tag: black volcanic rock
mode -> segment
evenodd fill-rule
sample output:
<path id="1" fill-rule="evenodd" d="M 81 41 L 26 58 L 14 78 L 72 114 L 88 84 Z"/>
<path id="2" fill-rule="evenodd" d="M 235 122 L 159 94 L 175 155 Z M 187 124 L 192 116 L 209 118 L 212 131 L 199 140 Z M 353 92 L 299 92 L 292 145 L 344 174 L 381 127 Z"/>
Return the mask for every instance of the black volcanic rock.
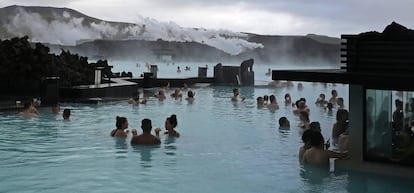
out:
<path id="1" fill-rule="evenodd" d="M 68 87 L 76 85 L 89 84 L 93 84 L 94 76 L 94 70 L 96 66 L 108 67 L 107 61 L 99 61 L 96 63 L 88 63 L 88 59 L 77 54 L 72 54 L 71 52 L 62 50 L 60 55 L 50 54 L 49 52 L 49 48 L 39 43 L 32 45 L 28 40 L 28 36 L 21 38 L 13 38 L 9 40 L 0 41 L 0 70 L 0 88 L 4 94 L 8 92 L 12 93 L 17 92 L 32 92 L 39 89 L 42 82 L 48 77 L 60 77 L 60 86 L 64 87 Z M 113 74 L 109 71 L 104 71 L 104 76 L 109 76 Z"/>

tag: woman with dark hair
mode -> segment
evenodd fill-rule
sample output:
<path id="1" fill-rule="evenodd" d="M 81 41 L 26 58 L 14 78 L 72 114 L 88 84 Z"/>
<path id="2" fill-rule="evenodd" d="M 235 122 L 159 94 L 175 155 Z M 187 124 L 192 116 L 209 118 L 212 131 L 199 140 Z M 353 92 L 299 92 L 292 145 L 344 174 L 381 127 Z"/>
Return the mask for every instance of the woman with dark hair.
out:
<path id="1" fill-rule="evenodd" d="M 334 142 L 334 144 L 337 144 L 338 140 L 340 135 L 345 132 L 348 128 L 348 118 L 349 114 L 347 110 L 343 109 L 338 109 L 336 116 L 336 123 L 334 123 L 332 131 L 332 138 Z"/>
<path id="2" fill-rule="evenodd" d="M 128 121 L 126 117 L 122 117 L 118 116 L 116 118 L 116 129 L 112 130 L 111 132 L 111 136 L 114 137 L 127 137 L 128 133 L 128 129 L 126 132 L 124 130 L 128 128 Z"/>
<path id="3" fill-rule="evenodd" d="M 177 125 L 178 124 L 177 119 L 175 114 L 172 115 L 166 119 L 165 123 L 165 127 L 167 131 L 163 134 L 168 134 L 166 135 L 174 137 L 178 137 L 181 135 L 174 129 Z M 156 135 L 159 135 L 159 132 L 162 130 L 159 128 L 157 128 L 155 129 Z"/>

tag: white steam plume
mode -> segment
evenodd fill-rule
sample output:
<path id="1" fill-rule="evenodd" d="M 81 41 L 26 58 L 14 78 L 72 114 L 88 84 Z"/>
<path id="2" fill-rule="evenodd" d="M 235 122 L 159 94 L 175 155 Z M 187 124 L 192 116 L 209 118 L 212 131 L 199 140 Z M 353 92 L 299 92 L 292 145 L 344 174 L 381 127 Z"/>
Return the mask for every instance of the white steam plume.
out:
<path id="1" fill-rule="evenodd" d="M 21 36 L 24 35 L 29 35 L 32 41 L 68 45 L 75 45 L 77 41 L 82 40 L 105 39 L 132 39 L 153 41 L 160 39 L 167 41 L 188 42 L 196 42 L 208 45 L 216 48 L 233 55 L 236 55 L 248 49 L 263 48 L 262 44 L 246 41 L 247 35 L 242 33 L 227 31 L 229 30 L 212 30 L 202 29 L 184 28 L 172 22 L 160 22 L 154 19 L 148 18 L 140 18 L 140 22 L 135 25 L 126 25 L 122 28 L 104 21 L 97 23 L 93 22 L 88 25 L 83 24 L 85 18 L 79 17 L 72 17 L 66 10 L 62 15 L 54 14 L 55 19 L 50 22 L 44 19 L 37 13 L 29 13 L 20 8 L 18 14 L 11 18 L 9 23 L 4 26 L 9 33 Z"/>

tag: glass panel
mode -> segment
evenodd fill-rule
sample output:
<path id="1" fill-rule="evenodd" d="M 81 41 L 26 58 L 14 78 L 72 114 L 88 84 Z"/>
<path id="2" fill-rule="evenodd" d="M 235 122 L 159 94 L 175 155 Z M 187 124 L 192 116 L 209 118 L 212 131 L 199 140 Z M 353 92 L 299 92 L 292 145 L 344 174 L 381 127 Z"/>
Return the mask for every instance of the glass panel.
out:
<path id="1" fill-rule="evenodd" d="M 412 123 L 414 119 L 414 92 L 381 90 L 374 90 L 368 89 L 366 92 L 366 121 L 365 158 L 369 160 L 395 162 L 405 164 L 414 165 L 414 145 L 413 134 L 414 126 Z"/>
<path id="2" fill-rule="evenodd" d="M 391 98 L 392 94 L 391 91 L 375 90 L 367 90 L 366 94 L 367 98 L 366 121 L 366 156 L 369 158 L 374 158 L 387 159 L 391 158 L 391 115 L 392 114 L 391 107 Z"/>

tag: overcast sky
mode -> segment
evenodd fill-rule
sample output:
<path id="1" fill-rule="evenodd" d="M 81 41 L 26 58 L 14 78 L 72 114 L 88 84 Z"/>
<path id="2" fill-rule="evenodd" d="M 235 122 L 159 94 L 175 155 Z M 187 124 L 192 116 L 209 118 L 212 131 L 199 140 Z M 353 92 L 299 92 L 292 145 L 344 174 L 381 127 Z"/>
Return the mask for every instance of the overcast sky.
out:
<path id="1" fill-rule="evenodd" d="M 153 18 L 161 22 L 174 22 L 183 27 L 200 27 L 210 29 L 226 29 L 237 32 L 247 32 L 274 35 L 302 35 L 313 33 L 339 37 L 342 34 L 354 34 L 369 31 L 382 31 L 385 26 L 395 21 L 411 29 L 414 29 L 414 0 L 283 0 L 253 0 L 249 1 L 235 0 L 34 0 L 0 0 L 0 7 L 13 5 L 65 7 L 74 9 L 90 16 L 110 21 L 139 22 L 144 17 Z"/>

